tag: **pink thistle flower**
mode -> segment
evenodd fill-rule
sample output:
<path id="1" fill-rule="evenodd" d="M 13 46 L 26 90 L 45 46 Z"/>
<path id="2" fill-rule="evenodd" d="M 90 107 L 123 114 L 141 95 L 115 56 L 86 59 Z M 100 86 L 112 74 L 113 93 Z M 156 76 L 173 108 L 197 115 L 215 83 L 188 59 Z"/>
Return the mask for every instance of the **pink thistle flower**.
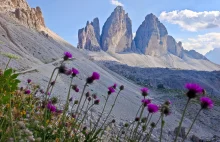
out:
<path id="1" fill-rule="evenodd" d="M 96 94 L 92 94 L 93 99 L 97 99 L 97 95 Z"/>
<path id="2" fill-rule="evenodd" d="M 47 106 L 48 109 L 52 112 L 56 112 L 56 106 L 52 105 L 52 103 L 48 103 Z"/>
<path id="3" fill-rule="evenodd" d="M 29 79 L 27 80 L 28 84 L 32 82 L 31 81 L 33 80 Z"/>
<path id="4" fill-rule="evenodd" d="M 149 99 L 142 99 L 142 101 L 140 102 L 142 102 L 144 106 L 146 106 L 151 103 L 151 100 Z"/>
<path id="5" fill-rule="evenodd" d="M 72 71 L 73 70 L 69 69 L 65 71 L 65 74 L 68 76 L 72 74 Z"/>
<path id="6" fill-rule="evenodd" d="M 108 93 L 109 95 L 115 92 L 114 88 L 112 87 L 108 87 L 108 91 L 109 89 Z"/>
<path id="7" fill-rule="evenodd" d="M 75 91 L 76 92 L 78 93 L 79 92 L 79 88 L 76 88 Z"/>
<path id="8" fill-rule="evenodd" d="M 158 112 L 159 108 L 158 105 L 154 104 L 148 104 L 148 109 L 149 113 L 154 113 Z"/>
<path id="9" fill-rule="evenodd" d="M 143 88 L 141 89 L 142 95 L 142 96 L 146 97 L 148 94 L 149 89 L 147 88 Z"/>
<path id="10" fill-rule="evenodd" d="M 93 72 L 92 76 L 87 78 L 87 83 L 89 84 L 93 83 L 94 80 L 99 80 L 100 78 L 100 77 L 99 73 L 95 72 Z"/>
<path id="11" fill-rule="evenodd" d="M 72 69 L 72 76 L 75 77 L 78 73 L 79 75 L 79 71 L 77 69 L 73 68 Z"/>
<path id="12" fill-rule="evenodd" d="M 68 60 L 68 59 L 72 58 L 72 54 L 69 52 L 64 52 L 64 60 Z"/>
<path id="13" fill-rule="evenodd" d="M 99 105 L 100 101 L 99 99 L 95 100 L 94 103 L 95 105 Z"/>
<path id="14" fill-rule="evenodd" d="M 30 94 L 32 92 L 29 90 L 25 90 L 24 94 L 25 93 L 26 94 Z"/>
<path id="15" fill-rule="evenodd" d="M 186 89 L 187 87 L 188 91 L 186 95 L 189 97 L 187 98 L 191 99 L 197 97 L 197 93 L 203 93 L 203 89 L 197 84 L 187 83 L 185 86 Z"/>
<path id="16" fill-rule="evenodd" d="M 200 100 L 202 109 L 207 109 L 207 108 L 211 109 L 214 105 L 212 100 L 210 98 L 206 97 L 201 97 Z"/>

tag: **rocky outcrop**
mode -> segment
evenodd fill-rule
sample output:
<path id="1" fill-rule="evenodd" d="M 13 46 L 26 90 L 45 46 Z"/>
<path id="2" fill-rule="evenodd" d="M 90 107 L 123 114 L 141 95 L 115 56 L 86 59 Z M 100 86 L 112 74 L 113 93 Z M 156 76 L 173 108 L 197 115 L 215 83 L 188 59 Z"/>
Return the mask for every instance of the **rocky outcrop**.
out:
<path id="1" fill-rule="evenodd" d="M 78 33 L 78 46 L 76 46 L 80 49 L 86 49 L 92 51 L 100 51 L 101 47 L 100 49 L 100 32 L 99 19 L 97 18 L 95 18 L 91 23 L 87 22 L 86 27 L 79 30 Z"/>
<path id="2" fill-rule="evenodd" d="M 161 23 L 160 22 L 156 16 L 152 14 L 150 14 L 146 16 L 145 19 L 141 25 L 138 29 L 135 36 L 134 40 L 136 47 L 136 49 L 143 53 L 144 54 L 154 56 L 159 56 L 167 53 L 167 46 L 166 41 L 167 43 L 167 37 L 168 33 L 164 25 Z"/>
<path id="3" fill-rule="evenodd" d="M 9 13 L 12 16 L 21 22 L 22 24 L 31 28 L 34 28 L 39 30 L 42 28 L 40 27 L 45 27 L 45 24 L 42 12 L 40 7 L 32 8 L 29 7 L 29 6 L 25 0 L 1 0 L 0 3 L 0 11 Z"/>
<path id="4" fill-rule="evenodd" d="M 175 39 L 171 36 L 168 35 L 167 38 L 167 46 L 168 52 L 181 58 L 183 57 L 183 50 L 182 43 L 181 42 L 177 43 Z"/>
<path id="5" fill-rule="evenodd" d="M 102 32 L 100 43 L 101 46 L 104 51 L 107 51 L 119 53 L 125 51 L 129 50 L 131 49 L 132 39 L 132 24 L 131 20 L 128 15 L 123 9 L 123 7 L 119 6 L 117 7 L 116 7 L 114 11 L 109 18 L 108 18 L 103 27 Z"/>
<path id="6" fill-rule="evenodd" d="M 184 50 L 185 55 L 191 58 L 198 59 L 208 60 L 206 57 L 199 53 L 194 50 L 187 51 L 189 50 Z"/>

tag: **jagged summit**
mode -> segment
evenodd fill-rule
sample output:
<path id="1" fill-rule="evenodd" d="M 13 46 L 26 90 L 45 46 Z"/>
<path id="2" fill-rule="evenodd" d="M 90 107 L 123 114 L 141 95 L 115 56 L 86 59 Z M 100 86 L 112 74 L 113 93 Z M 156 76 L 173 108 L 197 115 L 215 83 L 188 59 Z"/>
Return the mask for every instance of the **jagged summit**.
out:
<path id="1" fill-rule="evenodd" d="M 31 28 L 34 28 L 40 31 L 41 27 L 46 27 L 43 16 L 42 12 L 40 7 L 32 8 L 31 8 L 25 0 L 1 0 L 0 3 L 0 10 L 1 12 L 5 12 L 10 13 L 10 15 L 20 21 L 22 24 Z"/>
<path id="2" fill-rule="evenodd" d="M 115 52 L 117 52 L 116 53 L 125 51 L 131 48 L 132 38 L 132 24 L 131 20 L 128 15 L 123 8 L 124 7 L 119 6 L 114 9 L 110 16 L 105 23 L 103 27 L 102 32 L 100 43 L 102 50 L 106 51 Z"/>
<path id="3" fill-rule="evenodd" d="M 80 49 L 86 49 L 92 51 L 100 51 L 101 47 L 100 49 L 100 32 L 99 19 L 97 18 L 95 18 L 91 23 L 88 21 L 87 20 L 86 27 L 79 30 L 78 33 L 78 38 L 79 36 L 78 40 L 79 40 L 78 42 L 78 46 L 76 46 Z"/>

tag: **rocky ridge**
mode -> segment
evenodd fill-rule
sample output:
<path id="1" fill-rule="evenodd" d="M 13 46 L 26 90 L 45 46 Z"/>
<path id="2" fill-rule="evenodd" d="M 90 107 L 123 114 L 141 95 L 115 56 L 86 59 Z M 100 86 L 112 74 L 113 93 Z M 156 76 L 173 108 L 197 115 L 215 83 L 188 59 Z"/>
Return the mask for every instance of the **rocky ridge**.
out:
<path id="1" fill-rule="evenodd" d="M 80 49 L 86 49 L 92 51 L 100 51 L 101 47 L 100 49 L 100 31 L 99 20 L 100 19 L 96 18 L 92 21 L 94 22 L 89 23 L 89 21 L 87 22 L 86 27 L 79 30 L 78 33 L 79 40 L 78 42 L 78 46 L 76 46 Z"/>
<path id="2" fill-rule="evenodd" d="M 40 7 L 33 8 L 29 7 L 28 3 L 24 0 L 1 0 L 0 3 L 0 11 L 2 12 L 6 12 L 10 14 L 13 17 L 19 21 L 24 25 L 29 27 L 30 28 L 34 28 L 38 30 L 39 30 L 43 27 L 46 27 L 45 24 L 42 12 Z"/>
<path id="3" fill-rule="evenodd" d="M 181 42 L 177 43 L 175 39 L 172 36 L 168 35 L 168 32 L 166 28 L 159 20 L 154 14 L 148 14 L 145 19 L 139 27 L 133 41 L 132 30 L 132 22 L 128 15 L 121 6 L 117 6 L 114 10 L 103 26 L 101 36 L 99 33 L 92 29 L 91 24 L 87 24 L 85 29 L 81 29 L 78 36 L 79 40 L 79 48 L 86 49 L 92 51 L 101 51 L 99 50 L 94 50 L 94 47 L 99 49 L 99 46 L 103 51 L 107 51 L 111 53 L 120 53 L 126 51 L 138 53 L 148 55 L 155 57 L 159 57 L 168 54 L 172 54 L 180 58 L 187 58 L 207 60 L 207 58 L 195 51 L 190 51 L 184 50 Z M 87 31 L 84 30 L 87 28 L 91 30 Z M 88 33 L 92 33 L 87 38 Z M 96 37 L 100 37 L 100 39 Z"/>

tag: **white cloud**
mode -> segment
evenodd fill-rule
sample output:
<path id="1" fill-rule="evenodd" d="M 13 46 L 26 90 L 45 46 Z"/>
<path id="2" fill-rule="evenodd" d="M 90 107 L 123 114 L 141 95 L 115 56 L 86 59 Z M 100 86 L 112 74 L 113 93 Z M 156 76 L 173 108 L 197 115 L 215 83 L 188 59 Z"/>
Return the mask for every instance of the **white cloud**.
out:
<path id="1" fill-rule="evenodd" d="M 169 12 L 163 11 L 160 15 L 160 20 L 166 21 L 170 23 L 179 25 L 182 28 L 186 30 L 194 32 L 200 30 L 213 28 L 218 27 L 220 27 L 220 11 L 209 11 L 197 12 L 189 10 L 185 9 L 187 10 L 183 10 L 179 11 L 177 10 Z"/>
<path id="2" fill-rule="evenodd" d="M 200 53 L 204 55 L 211 50 L 213 50 L 215 48 L 220 48 L 220 33 L 208 33 L 203 35 L 199 35 L 195 38 L 188 38 L 187 40 L 183 41 L 183 47 L 188 50 L 195 50 Z"/>
<path id="3" fill-rule="evenodd" d="M 137 33 L 132 33 L 133 37 L 133 40 L 135 38 L 136 34 Z"/>
<path id="4" fill-rule="evenodd" d="M 117 0 L 110 0 L 111 4 L 117 6 L 124 6 L 122 3 Z"/>

